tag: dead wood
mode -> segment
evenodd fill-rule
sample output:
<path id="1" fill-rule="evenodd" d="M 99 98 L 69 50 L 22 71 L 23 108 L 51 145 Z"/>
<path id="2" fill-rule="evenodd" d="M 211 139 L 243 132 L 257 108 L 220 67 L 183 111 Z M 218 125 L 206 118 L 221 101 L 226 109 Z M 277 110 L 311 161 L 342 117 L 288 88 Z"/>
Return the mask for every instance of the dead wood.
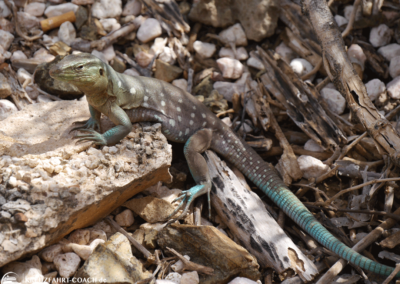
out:
<path id="1" fill-rule="evenodd" d="M 324 66 L 331 80 L 335 85 L 338 90 L 346 99 L 348 106 L 371 136 L 376 141 L 377 147 L 382 154 L 388 153 L 396 165 L 400 165 L 400 138 L 398 134 L 391 124 L 379 113 L 369 98 L 364 85 L 358 76 L 351 63 L 346 53 L 343 40 L 337 25 L 325 1 L 305 0 L 303 4 L 308 16 L 321 43 L 323 50 Z"/>
<path id="2" fill-rule="evenodd" d="M 14 102 L 16 106 L 19 110 L 23 109 L 26 106 L 33 103 L 31 99 L 27 94 L 20 84 L 18 80 L 17 75 L 14 71 L 9 65 L 8 67 L 1 69 L 0 72 L 4 75 L 8 82 L 11 88 L 11 95 L 10 95 Z"/>
<path id="3" fill-rule="evenodd" d="M 213 182 L 212 195 L 212 204 L 219 216 L 232 232 L 250 252 L 255 256 L 262 267 L 273 267 L 279 274 L 289 269 L 294 269 L 304 281 L 311 281 L 317 273 L 317 269 L 311 260 L 306 257 L 285 233 L 264 207 L 263 203 L 259 197 L 254 193 L 246 189 L 230 169 L 211 151 L 206 151 L 205 157 L 210 170 L 210 177 Z M 284 261 L 288 259 L 291 261 Z"/>

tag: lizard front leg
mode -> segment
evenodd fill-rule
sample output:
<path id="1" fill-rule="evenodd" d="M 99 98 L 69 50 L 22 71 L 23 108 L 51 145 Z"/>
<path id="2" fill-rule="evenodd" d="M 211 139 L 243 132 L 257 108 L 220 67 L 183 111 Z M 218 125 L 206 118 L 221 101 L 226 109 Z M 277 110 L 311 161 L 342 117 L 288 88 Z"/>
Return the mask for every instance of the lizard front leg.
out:
<path id="1" fill-rule="evenodd" d="M 212 129 L 203 129 L 198 131 L 188 139 L 183 150 L 191 173 L 197 185 L 186 191 L 183 191 L 180 196 L 173 201 L 173 202 L 181 200 L 179 206 L 166 218 L 168 219 L 176 214 L 178 210 L 184 207 L 183 213 L 178 217 L 167 222 L 170 223 L 180 219 L 186 214 L 191 203 L 195 198 L 206 193 L 208 194 L 208 198 L 209 212 L 211 212 L 210 203 L 210 199 L 211 181 L 208 167 L 206 161 L 201 153 L 210 148 L 212 135 Z"/>
<path id="2" fill-rule="evenodd" d="M 89 104 L 89 109 L 91 117 L 82 125 L 71 129 L 70 133 L 76 130 L 84 130 L 91 129 L 101 131 L 100 121 L 101 113 L 101 112 L 97 110 L 93 107 L 90 105 Z"/>
<path id="3" fill-rule="evenodd" d="M 127 136 L 132 129 L 132 124 L 127 114 L 122 108 L 117 105 L 113 103 L 109 106 L 106 106 L 99 110 L 104 113 L 116 126 L 107 131 L 103 134 L 98 133 L 93 129 L 79 129 L 83 132 L 86 132 L 86 134 L 75 135 L 75 137 L 80 139 L 76 142 L 87 141 L 93 141 L 96 145 L 100 145 L 104 146 L 109 145 L 113 145 L 117 143 Z"/>

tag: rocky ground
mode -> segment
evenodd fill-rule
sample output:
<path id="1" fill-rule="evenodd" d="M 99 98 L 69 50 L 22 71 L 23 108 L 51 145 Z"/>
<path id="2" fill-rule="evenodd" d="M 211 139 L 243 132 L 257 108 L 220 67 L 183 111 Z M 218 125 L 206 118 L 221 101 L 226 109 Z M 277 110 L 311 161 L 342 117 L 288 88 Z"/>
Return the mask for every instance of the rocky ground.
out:
<path id="1" fill-rule="evenodd" d="M 55 81 L 48 74 L 49 68 L 67 54 L 89 52 L 111 65 L 116 71 L 133 76 L 150 76 L 170 83 L 189 92 L 208 107 L 279 171 L 284 181 L 331 232 L 351 247 L 360 245 L 365 256 L 392 266 L 399 262 L 400 227 L 395 223 L 399 220 L 398 155 L 400 148 L 398 115 L 400 94 L 400 8 L 398 1 L 350 0 L 330 0 L 326 4 L 331 15 L 324 15 L 308 0 L 301 7 L 299 1 L 255 0 L 176 0 L 0 0 L 0 265 L 3 274 L 15 273 L 19 283 L 43 282 L 55 284 L 74 279 L 89 279 L 97 283 L 245 283 L 382 283 L 385 279 L 341 262 L 336 255 L 323 248 L 288 218 L 235 168 L 225 164 L 211 152 L 204 153 L 214 180 L 211 213 L 204 199 L 199 199 L 182 221 L 166 226 L 165 219 L 178 205 L 172 201 L 183 191 L 194 185 L 179 144 L 169 145 L 161 132 L 160 124 L 137 124 L 129 135 L 114 147 L 95 148 L 88 143 L 76 144 L 69 133 L 74 122 L 85 120 L 89 116 L 86 100 L 81 91 L 66 83 Z M 338 38 L 328 41 L 329 31 L 320 33 L 325 19 Z M 109 129 L 112 125 L 104 116 L 101 130 Z M 229 202 L 229 212 L 220 209 Z"/>

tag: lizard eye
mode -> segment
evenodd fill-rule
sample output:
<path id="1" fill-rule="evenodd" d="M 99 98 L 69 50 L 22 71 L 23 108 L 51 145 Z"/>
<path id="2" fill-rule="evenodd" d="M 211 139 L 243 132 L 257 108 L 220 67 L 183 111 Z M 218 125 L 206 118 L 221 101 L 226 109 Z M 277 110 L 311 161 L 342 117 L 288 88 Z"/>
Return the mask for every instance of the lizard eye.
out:
<path id="1" fill-rule="evenodd" d="M 83 69 L 83 65 L 79 65 L 81 66 L 76 67 L 76 69 L 81 70 Z"/>
<path id="2" fill-rule="evenodd" d="M 99 69 L 99 72 L 102 77 L 104 73 L 104 70 L 103 69 Z"/>

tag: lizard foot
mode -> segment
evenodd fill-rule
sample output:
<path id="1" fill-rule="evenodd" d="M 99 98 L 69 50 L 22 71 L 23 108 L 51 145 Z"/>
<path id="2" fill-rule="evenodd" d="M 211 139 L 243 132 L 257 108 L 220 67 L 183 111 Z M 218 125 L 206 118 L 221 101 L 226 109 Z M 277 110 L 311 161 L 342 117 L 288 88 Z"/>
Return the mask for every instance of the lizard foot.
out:
<path id="1" fill-rule="evenodd" d="M 205 184 L 201 184 L 193 187 L 188 190 L 184 191 L 181 192 L 180 196 L 173 200 L 172 203 L 182 200 L 178 206 L 166 219 L 166 220 L 170 219 L 167 223 L 167 225 L 183 218 L 186 214 L 188 210 L 190 205 L 195 198 L 203 194 L 207 193 L 209 208 L 209 212 L 211 212 L 210 203 L 210 192 L 211 186 L 209 186 Z M 182 214 L 175 218 L 171 219 L 170 218 L 176 214 L 181 208 L 184 208 Z"/>
<path id="2" fill-rule="evenodd" d="M 84 123 L 83 125 L 75 127 L 72 129 L 71 129 L 69 133 L 70 133 L 77 130 L 86 130 L 88 129 L 100 131 L 101 130 L 99 121 L 96 120 L 92 118 L 91 118 L 85 122 Z"/>
<path id="3" fill-rule="evenodd" d="M 99 133 L 92 129 L 80 129 L 79 131 L 83 132 L 87 132 L 87 134 L 82 134 L 74 135 L 73 139 L 74 138 L 79 138 L 76 143 L 78 144 L 78 143 L 86 141 L 91 141 L 95 143 L 95 145 L 106 146 L 107 144 L 107 142 L 103 135 Z"/>

